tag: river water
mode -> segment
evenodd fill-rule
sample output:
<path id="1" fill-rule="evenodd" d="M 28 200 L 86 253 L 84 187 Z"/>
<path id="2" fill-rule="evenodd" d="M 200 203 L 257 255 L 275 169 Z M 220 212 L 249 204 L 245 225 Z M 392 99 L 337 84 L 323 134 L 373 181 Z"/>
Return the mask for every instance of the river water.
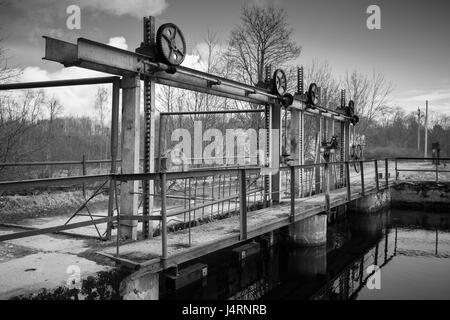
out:
<path id="1" fill-rule="evenodd" d="M 328 226 L 328 238 L 326 246 L 310 248 L 301 248 L 279 244 L 239 262 L 230 250 L 223 250 L 197 260 L 208 265 L 208 276 L 203 280 L 175 291 L 162 281 L 161 299 L 242 299 L 246 300 L 263 299 L 336 299 L 340 300 L 353 299 L 450 299 L 450 278 L 447 274 L 450 270 L 450 215 L 445 213 L 405 211 L 391 209 L 377 214 L 352 216 Z"/>

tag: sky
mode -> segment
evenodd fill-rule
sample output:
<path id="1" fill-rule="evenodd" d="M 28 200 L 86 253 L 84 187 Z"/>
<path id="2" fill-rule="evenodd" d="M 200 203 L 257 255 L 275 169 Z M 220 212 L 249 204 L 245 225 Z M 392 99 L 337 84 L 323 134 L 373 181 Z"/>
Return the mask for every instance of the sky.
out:
<path id="1" fill-rule="evenodd" d="M 412 111 L 423 108 L 428 98 L 431 110 L 450 114 L 450 2 L 445 0 L 416 1 L 412 0 L 367 1 L 363 0 L 320 0 L 310 1 L 288 0 L 276 0 L 271 3 L 285 9 L 288 15 L 288 21 L 293 29 L 293 38 L 303 49 L 302 54 L 295 63 L 299 65 L 311 63 L 313 59 L 330 62 L 336 75 L 341 75 L 354 69 L 367 73 L 375 70 L 384 74 L 386 78 L 395 85 L 390 104 Z M 245 1 L 267 6 L 270 0 L 127 0 L 14 0 L 1 0 L 4 4 L 0 8 L 0 34 L 4 39 L 2 46 L 7 49 L 9 65 L 20 67 L 24 71 L 20 80 L 29 81 L 94 76 L 94 72 L 77 68 L 66 68 L 56 63 L 43 60 L 44 52 L 43 34 L 74 43 L 78 37 L 84 37 L 133 51 L 140 44 L 142 36 L 142 15 L 155 15 L 158 23 L 173 22 L 182 29 L 187 41 L 189 55 L 184 64 L 196 68 L 201 57 L 196 54 L 201 48 L 208 30 L 216 33 L 225 45 L 232 28 L 240 23 L 240 11 Z M 66 113 L 80 114 L 87 111 L 93 104 L 94 88 L 78 87 L 74 88 L 55 89 L 52 93 L 65 100 Z M 70 30 L 66 27 L 67 7 L 74 4 L 81 8 L 81 30 Z M 378 5 L 381 10 L 381 30 L 369 30 L 365 24 L 369 15 L 366 11 L 369 5 Z"/>

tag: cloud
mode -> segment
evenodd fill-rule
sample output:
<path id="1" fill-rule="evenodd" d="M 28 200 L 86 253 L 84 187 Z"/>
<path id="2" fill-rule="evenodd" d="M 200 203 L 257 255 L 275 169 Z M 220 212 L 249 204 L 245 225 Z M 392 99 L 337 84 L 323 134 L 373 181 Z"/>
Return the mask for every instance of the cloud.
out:
<path id="1" fill-rule="evenodd" d="M 93 113 L 95 98 L 99 85 L 84 85 L 82 86 L 67 86 L 52 88 L 45 88 L 44 91 L 48 97 L 54 96 L 60 101 L 64 108 L 63 115 L 81 116 L 90 115 Z M 37 66 L 29 66 L 24 68 L 22 73 L 17 82 L 29 82 L 85 78 L 111 76 L 112 75 L 77 67 L 62 68 L 54 72 L 50 72 Z M 123 49 L 129 49 L 126 40 L 123 36 L 117 36 L 109 39 L 108 45 Z"/>
<path id="2" fill-rule="evenodd" d="M 185 58 L 182 64 L 182 66 L 183 66 L 197 70 L 204 71 L 204 66 L 202 63 L 202 61 L 200 55 L 193 53 L 195 54 L 186 54 Z"/>
<path id="3" fill-rule="evenodd" d="M 210 49 L 207 43 L 202 42 L 197 44 L 196 44 L 193 50 L 191 55 L 188 54 L 185 59 L 185 62 L 183 62 L 183 66 L 191 67 L 192 68 L 203 71 L 206 71 L 208 65 L 209 53 Z M 217 58 L 226 48 L 220 44 L 215 44 L 214 48 L 212 48 L 211 60 L 212 66 L 217 62 Z"/>
<path id="4" fill-rule="evenodd" d="M 63 106 L 63 115 L 81 116 L 92 115 L 94 111 L 94 106 L 95 96 L 99 85 L 85 85 L 81 86 L 67 86 L 43 89 L 48 98 L 53 96 L 58 99 Z M 75 67 L 65 68 L 52 72 L 47 71 L 35 66 L 31 66 L 25 68 L 18 82 L 30 82 L 69 79 L 74 79 L 95 77 L 108 76 L 107 74 Z"/>
<path id="5" fill-rule="evenodd" d="M 80 0 L 80 6 L 85 7 L 92 8 L 104 11 L 117 16 L 126 15 L 130 15 L 138 18 L 142 18 L 142 16 L 155 16 L 159 15 L 166 9 L 168 5 L 165 0 L 111 0 L 107 1 L 103 0 Z"/>
<path id="6" fill-rule="evenodd" d="M 128 48 L 128 44 L 127 46 L 126 40 L 124 37 L 120 36 L 118 37 L 113 37 L 109 39 L 108 45 L 122 49 L 127 50 Z"/>

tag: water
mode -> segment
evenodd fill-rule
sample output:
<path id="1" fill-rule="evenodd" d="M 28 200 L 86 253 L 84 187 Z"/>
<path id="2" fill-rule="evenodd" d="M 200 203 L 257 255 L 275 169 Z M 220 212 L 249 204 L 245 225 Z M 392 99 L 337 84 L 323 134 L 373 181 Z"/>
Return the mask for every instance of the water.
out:
<path id="1" fill-rule="evenodd" d="M 447 274 L 450 270 L 450 215 L 445 213 L 432 213 L 392 210 L 384 212 L 371 215 L 352 217 L 328 227 L 328 240 L 326 246 L 311 248 L 299 248 L 283 245 L 277 245 L 247 259 L 245 263 L 239 262 L 230 250 L 223 250 L 196 261 L 208 264 L 208 277 L 175 292 L 170 290 L 163 280 L 162 299 L 342 299 L 450 299 L 450 278 Z M 379 273 L 370 272 L 367 268 L 374 265 L 378 266 Z M 372 288 L 379 283 L 380 289 Z"/>

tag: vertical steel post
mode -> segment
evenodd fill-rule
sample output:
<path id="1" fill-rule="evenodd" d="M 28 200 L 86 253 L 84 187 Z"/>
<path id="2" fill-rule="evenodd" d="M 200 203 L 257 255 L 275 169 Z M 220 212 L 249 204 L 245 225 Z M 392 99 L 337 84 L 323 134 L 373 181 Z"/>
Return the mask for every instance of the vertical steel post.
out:
<path id="1" fill-rule="evenodd" d="M 325 205 L 327 213 L 329 212 L 330 208 L 330 183 L 329 164 L 327 160 L 324 164 L 324 183 L 325 201 Z"/>
<path id="2" fill-rule="evenodd" d="M 439 182 L 439 175 L 438 177 L 439 173 L 439 169 L 438 167 L 439 163 L 437 159 L 435 163 L 436 163 L 435 169 L 436 173 L 436 182 Z"/>
<path id="3" fill-rule="evenodd" d="M 398 179 L 398 175 L 399 175 L 398 171 L 398 167 L 397 158 L 395 158 L 395 181 L 399 180 Z"/>
<path id="4" fill-rule="evenodd" d="M 140 145 L 140 76 L 128 76 L 122 78 L 122 128 L 121 132 L 122 144 L 121 143 L 122 151 L 122 173 L 127 174 L 139 173 Z M 127 182 L 122 182 L 120 188 L 120 212 L 124 215 L 137 215 L 138 211 L 138 199 L 137 194 L 139 186 L 139 181 L 129 181 Z M 128 239 L 137 240 L 137 220 L 121 220 L 121 234 Z"/>
<path id="5" fill-rule="evenodd" d="M 117 171 L 117 163 L 118 145 L 119 109 L 120 87 L 120 81 L 118 77 L 112 84 L 112 111 L 111 115 L 112 119 L 111 122 L 111 163 L 110 174 L 114 175 Z M 108 217 L 112 218 L 114 214 L 114 202 L 115 186 L 114 179 L 111 179 L 109 187 L 108 212 Z M 107 232 L 106 236 L 107 240 L 111 240 L 112 221 L 108 221 L 107 226 Z M 119 221 L 117 223 L 118 228 L 119 230 Z"/>
<path id="6" fill-rule="evenodd" d="M 427 158 L 428 150 L 428 100 L 426 100 L 426 104 L 425 119 L 424 132 L 425 130 L 424 145 L 424 158 Z"/>
<path id="7" fill-rule="evenodd" d="M 265 113 L 265 128 L 266 132 L 265 159 L 265 166 L 271 166 L 271 153 L 272 155 L 271 144 L 272 114 L 270 105 L 266 105 L 264 113 Z M 271 179 L 269 175 L 264 175 L 264 202 L 266 207 L 270 205 L 271 200 L 272 196 L 271 191 Z M 271 73 L 271 66 L 266 66 L 265 73 L 265 80 L 267 84 L 270 81 L 272 76 Z"/>
<path id="8" fill-rule="evenodd" d="M 166 266 L 166 262 L 168 255 L 168 250 L 167 227 L 167 223 L 166 200 L 166 174 L 167 173 L 164 172 L 160 173 L 161 193 L 161 228 L 162 250 L 162 254 L 163 268 L 167 267 Z"/>
<path id="9" fill-rule="evenodd" d="M 417 151 L 420 152 L 420 123 L 421 115 L 420 108 L 418 108 L 418 122 L 417 120 L 418 126 L 418 132 L 417 147 Z"/>
<path id="10" fill-rule="evenodd" d="M 345 165 L 346 179 L 347 199 L 347 201 L 351 202 L 351 192 L 350 175 L 350 168 L 349 161 L 345 161 Z"/>
<path id="11" fill-rule="evenodd" d="M 272 203 L 279 203 L 280 199 L 281 176 L 280 172 L 281 148 L 281 134 L 282 132 L 281 105 L 275 103 L 270 106 L 271 108 L 271 148 L 271 169 L 277 169 L 277 173 L 272 173 L 271 178 L 271 193 Z"/>
<path id="12" fill-rule="evenodd" d="M 345 159 L 345 143 L 346 145 L 345 136 L 345 124 L 346 123 L 342 122 L 340 124 L 340 154 L 339 161 L 343 162 L 348 160 L 349 159 Z M 342 164 L 340 164 L 340 182 L 344 187 L 344 167 L 346 167 Z"/>
<path id="13" fill-rule="evenodd" d="M 86 176 L 86 158 L 85 154 L 83 154 L 82 159 L 82 175 L 85 176 Z M 86 186 L 84 182 L 83 183 L 82 187 L 83 197 L 86 197 Z"/>
<path id="14" fill-rule="evenodd" d="M 336 165 L 332 165 L 334 166 L 330 167 L 330 188 L 332 188 L 334 190 L 336 187 L 336 178 L 337 180 L 336 174 L 337 170 L 336 169 Z M 332 115 L 330 120 L 329 123 L 329 135 L 330 137 L 334 137 L 335 135 L 335 122 L 334 115 Z M 336 154 L 333 154 L 332 159 L 334 159 L 330 162 L 335 162 L 336 160 Z"/>
<path id="15" fill-rule="evenodd" d="M 144 115 L 145 119 L 144 124 L 144 130 L 145 134 L 144 143 L 144 173 L 149 173 L 154 171 L 155 153 L 155 130 L 154 126 L 155 116 L 155 82 L 149 77 L 144 78 Z M 153 206 L 153 198 L 152 194 L 154 193 L 154 182 L 147 179 L 143 181 L 143 216 L 150 216 Z M 145 46 L 155 46 L 155 17 L 146 17 L 144 20 L 144 40 L 143 42 Z M 153 235 L 153 230 L 152 221 L 144 220 L 142 224 L 142 232 L 144 238 L 151 238 Z M 162 152 L 159 149 L 158 152 Z"/>
<path id="16" fill-rule="evenodd" d="M 363 161 L 360 161 L 360 166 L 361 182 L 361 195 L 364 196 L 365 194 L 365 187 L 364 182 L 365 184 L 364 177 L 364 165 Z"/>
<path id="17" fill-rule="evenodd" d="M 294 121 L 294 113 L 292 113 L 292 121 L 296 124 L 298 125 L 298 134 L 297 138 L 298 138 L 296 149 L 297 150 L 298 162 L 299 165 L 304 165 L 304 119 L 305 115 L 303 110 L 300 110 L 298 116 L 299 116 L 298 123 L 296 122 L 297 120 Z M 297 93 L 301 96 L 304 92 L 304 70 L 302 66 L 297 69 Z M 304 169 L 300 167 L 298 171 L 299 181 L 298 185 L 299 187 L 299 196 L 302 197 L 303 195 L 303 191 L 302 193 L 304 182 L 303 178 L 304 174 Z"/>
<path id="18" fill-rule="evenodd" d="M 304 163 L 303 158 L 303 136 L 302 138 L 303 115 L 302 111 L 293 109 L 291 111 L 291 137 L 290 142 L 291 156 L 294 160 L 294 165 L 301 165 Z M 302 168 L 299 168 L 294 178 L 295 188 L 295 196 L 301 196 L 301 189 L 303 185 L 302 180 Z"/>
<path id="19" fill-rule="evenodd" d="M 378 165 L 378 161 L 376 160 L 374 160 L 375 175 L 376 189 L 378 193 L 379 190 L 379 182 Z"/>
<path id="20" fill-rule="evenodd" d="M 295 139 L 294 143 L 296 144 L 295 148 L 291 147 L 293 149 L 297 151 L 294 156 L 298 158 L 297 164 L 301 165 L 305 165 L 305 147 L 304 143 L 305 139 L 305 114 L 303 110 L 297 111 L 292 110 L 291 113 L 292 116 L 291 121 L 293 124 L 293 129 L 292 129 Z M 303 67 L 297 67 L 297 94 L 302 95 L 304 92 L 304 88 Z M 298 188 L 298 194 L 301 198 L 303 195 L 303 175 L 304 171 L 303 168 L 299 168 L 298 171 Z"/>
<path id="21" fill-rule="evenodd" d="M 240 173 L 239 178 L 239 188 L 240 210 L 240 240 L 246 240 L 247 238 L 247 204 L 246 183 L 246 170 L 244 169 L 240 169 L 239 172 Z"/>
<path id="22" fill-rule="evenodd" d="M 388 163 L 388 158 L 386 158 L 385 161 L 385 179 L 386 187 L 390 186 L 389 185 L 389 178 Z"/>
<path id="23" fill-rule="evenodd" d="M 301 95 L 302 94 L 304 93 L 304 71 L 303 66 L 297 68 L 297 94 Z"/>
<path id="24" fill-rule="evenodd" d="M 290 211 L 290 216 L 291 222 L 294 222 L 295 220 L 295 200 L 297 193 L 296 179 L 295 168 L 296 167 L 292 166 L 290 168 L 290 204 L 291 206 Z"/>
<path id="25" fill-rule="evenodd" d="M 321 162 L 320 159 L 320 147 L 322 139 L 323 132 L 323 128 L 322 115 L 320 111 L 319 114 L 317 118 L 317 129 L 318 127 L 317 139 L 316 143 L 318 144 L 316 150 L 315 149 L 316 154 L 316 156 L 315 154 L 316 159 L 315 163 L 317 164 Z M 316 166 L 314 167 L 315 183 L 315 190 L 316 194 L 322 193 L 321 192 L 321 168 L 320 166 Z"/>

